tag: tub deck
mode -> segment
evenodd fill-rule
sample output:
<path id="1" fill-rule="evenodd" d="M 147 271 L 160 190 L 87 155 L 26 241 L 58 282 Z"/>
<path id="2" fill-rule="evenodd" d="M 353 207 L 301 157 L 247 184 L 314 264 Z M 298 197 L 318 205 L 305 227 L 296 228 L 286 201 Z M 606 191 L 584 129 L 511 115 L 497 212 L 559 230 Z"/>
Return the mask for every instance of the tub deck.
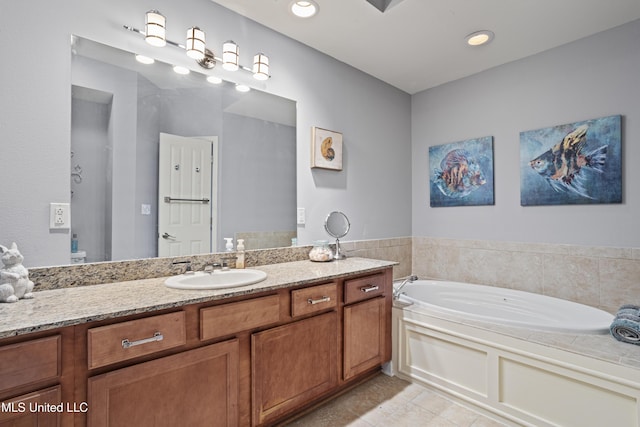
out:
<path id="1" fill-rule="evenodd" d="M 396 303 L 393 310 L 393 365 L 397 376 L 438 389 L 515 425 L 546 426 L 590 426 L 599 427 L 603 425 L 640 426 L 640 346 L 619 342 L 609 335 L 552 333 L 454 318 L 440 313 L 429 312 L 422 306 Z"/>

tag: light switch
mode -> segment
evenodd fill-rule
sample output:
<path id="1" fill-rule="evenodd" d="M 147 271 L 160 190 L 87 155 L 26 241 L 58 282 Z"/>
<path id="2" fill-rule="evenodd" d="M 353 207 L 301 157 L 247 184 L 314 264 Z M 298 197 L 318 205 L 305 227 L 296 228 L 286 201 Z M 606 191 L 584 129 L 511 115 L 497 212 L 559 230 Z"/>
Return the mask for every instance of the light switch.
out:
<path id="1" fill-rule="evenodd" d="M 297 208 L 297 224 L 300 225 L 304 225 L 305 223 L 305 208 Z"/>
<path id="2" fill-rule="evenodd" d="M 50 229 L 70 229 L 70 203 L 50 203 Z"/>

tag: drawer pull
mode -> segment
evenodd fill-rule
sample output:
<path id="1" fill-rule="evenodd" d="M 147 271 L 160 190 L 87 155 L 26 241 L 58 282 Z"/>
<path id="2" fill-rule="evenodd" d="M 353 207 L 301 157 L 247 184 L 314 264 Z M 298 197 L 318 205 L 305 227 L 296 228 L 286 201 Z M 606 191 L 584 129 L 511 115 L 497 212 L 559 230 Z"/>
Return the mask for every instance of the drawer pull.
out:
<path id="1" fill-rule="evenodd" d="M 328 302 L 332 299 L 328 296 L 324 296 L 319 299 L 313 300 L 315 299 L 310 298 L 307 300 L 309 305 L 310 304 L 313 305 L 326 302 Z"/>
<path id="2" fill-rule="evenodd" d="M 164 337 L 163 336 L 161 332 L 155 332 L 153 336 L 148 338 L 143 339 L 134 341 L 130 341 L 127 339 L 122 340 L 122 347 L 125 349 L 136 346 L 152 342 L 161 341 L 162 341 Z"/>
<path id="3" fill-rule="evenodd" d="M 379 290 L 379 286 L 375 285 L 371 286 L 370 284 L 369 286 L 361 288 L 361 291 L 365 293 L 371 292 L 374 291 Z"/>

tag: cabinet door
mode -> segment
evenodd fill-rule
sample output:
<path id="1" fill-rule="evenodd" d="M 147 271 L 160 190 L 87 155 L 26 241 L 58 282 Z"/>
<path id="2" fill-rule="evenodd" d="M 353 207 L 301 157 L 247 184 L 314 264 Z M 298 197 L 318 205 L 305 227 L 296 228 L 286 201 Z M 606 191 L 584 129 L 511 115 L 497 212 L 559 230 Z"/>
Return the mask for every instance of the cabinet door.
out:
<path id="1" fill-rule="evenodd" d="M 48 389 L 42 390 L 14 398 L 10 400 L 2 402 L 2 407 L 0 411 L 0 427 L 52 427 L 61 426 L 60 422 L 61 390 L 60 386 L 56 386 Z M 63 410 L 68 408 L 62 407 Z"/>
<path id="2" fill-rule="evenodd" d="M 385 301 L 384 297 L 379 297 L 370 300 L 344 307 L 344 379 L 346 380 L 384 362 L 384 354 L 386 334 Z"/>
<path id="3" fill-rule="evenodd" d="M 234 339 L 128 367 L 90 378 L 88 382 L 88 422 L 89 426 L 203 426 L 237 426 L 238 415 L 237 410 L 238 386 L 239 347 L 238 340 Z"/>
<path id="4" fill-rule="evenodd" d="M 337 312 L 331 312 L 261 332 L 252 335 L 252 373 L 253 425 L 266 423 L 308 402 L 337 385 L 338 376 L 337 371 Z"/>

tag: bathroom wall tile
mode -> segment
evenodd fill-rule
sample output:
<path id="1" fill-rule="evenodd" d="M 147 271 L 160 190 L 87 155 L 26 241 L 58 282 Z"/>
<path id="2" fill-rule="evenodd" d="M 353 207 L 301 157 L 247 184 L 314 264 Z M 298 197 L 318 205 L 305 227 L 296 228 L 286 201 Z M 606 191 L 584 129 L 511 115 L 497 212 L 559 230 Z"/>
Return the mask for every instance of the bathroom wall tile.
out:
<path id="1" fill-rule="evenodd" d="M 600 286 L 601 290 L 600 303 L 603 306 L 612 307 L 618 307 L 624 304 L 635 304 L 640 305 L 640 260 L 624 259 L 601 259 L 599 263 L 600 271 Z"/>
<path id="2" fill-rule="evenodd" d="M 462 248 L 459 251 L 459 276 L 461 281 L 469 283 L 489 285 L 495 285 L 497 281 L 496 273 L 500 257 L 500 252 L 494 250 Z"/>
<path id="3" fill-rule="evenodd" d="M 526 291 L 540 294 L 543 293 L 543 278 L 544 256 L 538 253 L 516 252 L 510 252 L 504 251 L 499 254 L 496 269 L 496 285 L 502 287 Z"/>
<path id="4" fill-rule="evenodd" d="M 445 246 L 432 246 L 425 258 L 413 263 L 413 272 L 422 278 L 428 278 L 461 281 L 463 277 L 460 270 L 460 249 L 455 247 Z"/>
<path id="5" fill-rule="evenodd" d="M 598 306 L 600 302 L 598 258 L 588 257 L 564 256 L 545 254 L 544 259 L 543 288 L 543 294 L 551 296 L 561 298 L 594 306 Z"/>
<path id="6" fill-rule="evenodd" d="M 402 237 L 398 238 L 384 239 L 378 240 L 379 246 L 379 247 L 396 246 L 404 246 L 408 245 L 411 246 L 412 244 L 412 238 L 410 237 Z"/>
<path id="7" fill-rule="evenodd" d="M 385 239 L 361 241 L 356 241 L 341 243 L 342 250 L 347 257 L 360 257 L 385 260 L 397 262 L 399 265 L 394 266 L 393 273 L 394 278 L 403 277 L 411 274 L 412 246 L 410 238 L 399 238 L 395 239 Z"/>
<path id="8" fill-rule="evenodd" d="M 632 259 L 633 255 L 633 248 L 598 247 L 580 246 L 575 245 L 571 249 L 571 254 L 577 256 L 583 256 L 605 258 Z"/>

